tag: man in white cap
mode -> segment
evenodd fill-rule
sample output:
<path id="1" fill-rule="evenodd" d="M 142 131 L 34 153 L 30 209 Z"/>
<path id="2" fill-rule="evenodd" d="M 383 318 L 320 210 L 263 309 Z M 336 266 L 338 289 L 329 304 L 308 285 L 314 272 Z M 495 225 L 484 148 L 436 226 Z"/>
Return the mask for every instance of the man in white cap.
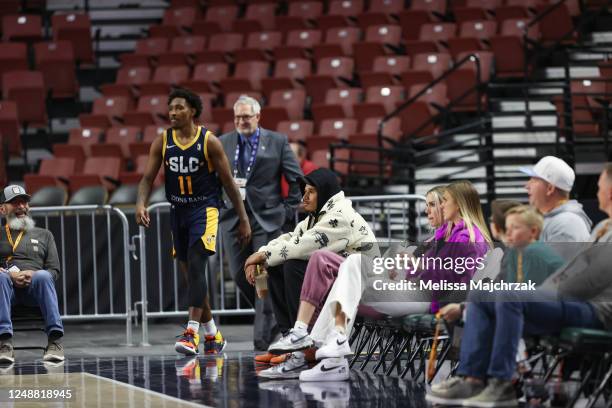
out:
<path id="1" fill-rule="evenodd" d="M 43 357 L 44 361 L 60 362 L 64 360 L 64 353 L 61 341 L 64 331 L 60 315 L 54 282 L 59 275 L 60 263 L 54 238 L 50 231 L 35 227 L 29 212 L 29 196 L 23 187 L 16 185 L 8 185 L 2 192 L 0 202 L 0 211 L 6 219 L 6 225 L 0 233 L 0 243 L 8 248 L 8 254 L 6 265 L 0 265 L 0 364 L 14 363 L 14 355 L 12 339 L 13 331 L 11 319 L 11 306 L 15 304 L 24 304 L 28 306 L 39 306 L 45 322 L 48 344 Z"/>
<path id="2" fill-rule="evenodd" d="M 583 210 L 582 205 L 575 200 L 570 200 L 569 195 L 575 180 L 575 174 L 573 170 L 565 161 L 553 156 L 545 156 L 537 162 L 533 168 L 521 168 L 520 171 L 531 176 L 526 185 L 530 204 L 538 209 L 544 216 L 544 224 L 539 240 L 546 243 L 561 242 L 586 243 L 589 239 L 592 222 Z"/>

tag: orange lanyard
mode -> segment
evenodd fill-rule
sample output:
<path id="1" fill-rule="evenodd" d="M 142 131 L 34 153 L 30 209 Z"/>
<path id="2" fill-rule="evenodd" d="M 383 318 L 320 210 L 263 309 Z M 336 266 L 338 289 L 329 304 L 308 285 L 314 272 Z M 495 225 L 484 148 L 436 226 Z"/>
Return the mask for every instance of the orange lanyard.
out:
<path id="1" fill-rule="evenodd" d="M 25 231 L 26 230 L 22 230 L 17 237 L 16 241 L 14 243 L 13 241 L 11 232 L 8 224 L 6 224 L 5 227 L 7 238 L 9 242 L 12 247 L 12 251 L 13 253 L 14 254 L 22 238 Z M 7 261 L 9 261 L 13 258 L 13 254 L 11 256 L 7 257 Z"/>

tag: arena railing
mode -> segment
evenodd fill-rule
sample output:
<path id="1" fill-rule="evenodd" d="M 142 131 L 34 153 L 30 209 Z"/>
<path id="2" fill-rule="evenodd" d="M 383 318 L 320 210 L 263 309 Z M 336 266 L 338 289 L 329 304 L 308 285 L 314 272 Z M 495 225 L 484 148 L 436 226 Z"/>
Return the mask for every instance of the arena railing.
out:
<path id="1" fill-rule="evenodd" d="M 179 285 L 180 275 L 177 261 L 170 259 L 171 245 L 169 218 L 170 203 L 165 202 L 153 204 L 148 207 L 152 224 L 147 228 L 140 226 L 138 235 L 133 237 L 138 249 L 133 256 L 139 260 L 140 272 L 141 299 L 137 303 L 141 308 L 142 338 L 141 345 L 149 347 L 149 319 L 186 316 L 187 312 L 186 304 L 180 295 L 185 292 Z M 403 195 L 349 197 L 352 201 L 354 207 L 371 225 L 378 239 L 382 242 L 395 242 L 410 239 L 407 214 L 410 206 L 416 206 L 423 214 L 425 207 L 425 197 L 420 195 L 407 194 Z M 243 308 L 238 289 L 230 291 L 226 288 L 226 282 L 231 280 L 223 261 L 222 233 L 218 232 L 217 241 L 217 254 L 210 258 L 207 269 L 220 272 L 211 274 L 207 272 L 207 280 L 211 289 L 209 297 L 213 316 L 239 316 L 254 315 L 254 308 Z M 418 228 L 418 233 L 413 239 L 421 240 L 424 234 L 422 228 Z"/>
<path id="2" fill-rule="evenodd" d="M 38 226 L 49 230 L 54 236 L 60 261 L 60 275 L 56 287 L 60 312 L 63 321 L 90 322 L 108 320 L 125 320 L 126 345 L 132 345 L 132 304 L 130 260 L 130 252 L 133 248 L 130 244 L 128 220 L 122 211 L 109 205 L 81 205 L 83 206 L 36 207 L 30 208 Z"/>

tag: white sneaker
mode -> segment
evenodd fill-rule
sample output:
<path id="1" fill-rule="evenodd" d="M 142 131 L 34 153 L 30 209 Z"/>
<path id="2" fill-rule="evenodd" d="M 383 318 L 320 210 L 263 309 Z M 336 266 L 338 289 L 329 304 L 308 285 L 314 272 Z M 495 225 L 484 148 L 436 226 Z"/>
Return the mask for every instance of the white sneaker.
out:
<path id="1" fill-rule="evenodd" d="M 295 353 L 290 355 L 288 359 L 281 364 L 269 368 L 258 373 L 259 377 L 275 379 L 278 378 L 292 379 L 299 378 L 301 372 L 307 369 L 308 365 L 303 356 L 297 357 Z"/>
<path id="2" fill-rule="evenodd" d="M 348 361 L 343 358 L 328 358 L 321 361 L 321 362 L 311 369 L 302 371 L 299 377 L 300 381 L 344 381 L 349 379 L 350 375 Z"/>
<path id="3" fill-rule="evenodd" d="M 350 347 L 348 343 L 348 337 L 344 334 L 339 333 L 334 330 L 334 334 L 330 335 L 327 339 L 324 345 L 316 351 L 315 357 L 318 361 L 326 358 L 342 358 L 348 355 L 352 354 Z"/>
<path id="4" fill-rule="evenodd" d="M 276 342 L 269 346 L 268 351 L 273 354 L 281 354 L 306 349 L 314 346 L 314 342 L 307 332 L 296 331 L 295 329 L 291 329 L 288 334 L 282 337 Z"/>

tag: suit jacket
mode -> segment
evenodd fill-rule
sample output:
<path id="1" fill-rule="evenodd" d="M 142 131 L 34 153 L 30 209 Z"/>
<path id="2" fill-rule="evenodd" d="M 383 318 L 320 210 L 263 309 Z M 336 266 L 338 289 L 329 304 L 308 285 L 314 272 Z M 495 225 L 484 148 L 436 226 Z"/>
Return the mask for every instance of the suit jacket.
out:
<path id="1" fill-rule="evenodd" d="M 286 135 L 260 128 L 260 139 L 253 168 L 247 179 L 245 205 L 265 231 L 272 232 L 279 230 L 286 221 L 293 218 L 295 209 L 301 200 L 301 195 L 297 179 L 302 176 L 300 167 L 294 154 L 290 148 Z M 220 210 L 220 224 L 225 231 L 235 228 L 239 220 L 236 212 L 230 200 L 224 195 L 225 208 Z M 239 139 L 238 133 L 234 131 L 219 137 L 230 163 L 230 168 L 233 175 L 235 166 L 234 159 Z M 286 199 L 281 198 L 281 175 L 285 176 L 290 185 L 289 194 Z"/>

